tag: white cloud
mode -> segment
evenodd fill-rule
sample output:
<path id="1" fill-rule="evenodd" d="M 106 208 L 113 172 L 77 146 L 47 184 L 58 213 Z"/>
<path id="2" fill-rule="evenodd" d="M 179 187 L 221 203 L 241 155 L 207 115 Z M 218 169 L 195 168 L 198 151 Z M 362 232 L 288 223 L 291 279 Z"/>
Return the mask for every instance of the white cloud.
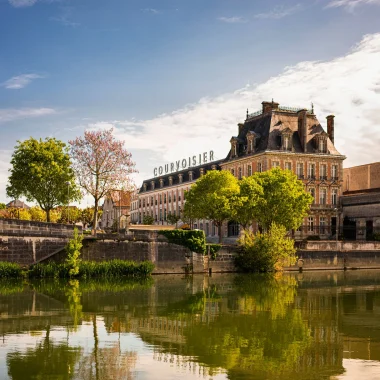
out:
<path id="1" fill-rule="evenodd" d="M 21 89 L 25 87 L 30 84 L 33 80 L 43 78 L 45 77 L 37 74 L 23 74 L 21 75 L 12 77 L 0 85 L 8 89 Z"/>
<path id="2" fill-rule="evenodd" d="M 267 19 L 280 19 L 291 15 L 301 10 L 302 8 L 301 4 L 297 4 L 297 5 L 290 7 L 287 8 L 283 6 L 279 6 L 270 11 L 269 12 L 256 14 L 254 17 L 256 18 Z"/>
<path id="3" fill-rule="evenodd" d="M 77 27 L 81 25 L 81 24 L 72 20 L 74 9 L 73 7 L 61 7 L 61 13 L 59 16 L 55 17 L 51 17 L 50 20 L 57 22 L 65 26 L 73 27 Z"/>
<path id="4" fill-rule="evenodd" d="M 215 98 L 203 98 L 197 103 L 188 105 L 169 114 L 163 114 L 149 120 L 105 121 L 100 124 L 92 123 L 88 126 L 92 128 L 101 127 L 105 128 L 114 127 L 116 136 L 125 140 L 127 148 L 142 156 L 146 158 L 137 163 L 137 168 L 145 173 L 153 173 L 154 166 L 213 149 L 217 158 L 223 158 L 228 154 L 230 137 L 237 134 L 237 123 L 244 120 L 247 107 L 252 112 L 261 108 L 261 101 L 273 99 L 283 105 L 309 107 L 313 101 L 316 115 L 324 126 L 326 116 L 332 113 L 336 115 L 336 146 L 341 153 L 347 155 L 345 167 L 380 160 L 379 112 L 380 96 L 380 34 L 366 35 L 360 43 L 344 56 L 325 62 L 302 62 L 294 66 L 285 68 L 284 72 L 259 85 L 247 86 L 232 93 L 228 93 Z M 139 180 L 145 179 L 141 176 Z"/>
<path id="5" fill-rule="evenodd" d="M 364 5 L 380 5 L 380 0 L 333 0 L 328 3 L 326 7 L 328 8 L 332 8 L 343 7 L 347 10 L 349 11 L 353 11 L 357 6 Z"/>
<path id="6" fill-rule="evenodd" d="M 9 0 L 9 3 L 14 7 L 18 7 L 16 8 L 23 7 L 28 7 L 33 5 L 38 1 L 36 0 Z"/>
<path id="7" fill-rule="evenodd" d="M 14 121 L 15 120 L 31 118 L 45 116 L 55 114 L 56 110 L 49 108 L 20 108 L 18 109 L 0 109 L 0 124 L 6 122 Z"/>
<path id="8" fill-rule="evenodd" d="M 148 13 L 157 14 L 162 13 L 158 10 L 153 8 L 145 8 L 140 10 L 143 12 Z"/>
<path id="9" fill-rule="evenodd" d="M 243 23 L 247 22 L 247 20 L 241 17 L 233 16 L 235 17 L 219 17 L 218 20 L 227 23 Z"/>

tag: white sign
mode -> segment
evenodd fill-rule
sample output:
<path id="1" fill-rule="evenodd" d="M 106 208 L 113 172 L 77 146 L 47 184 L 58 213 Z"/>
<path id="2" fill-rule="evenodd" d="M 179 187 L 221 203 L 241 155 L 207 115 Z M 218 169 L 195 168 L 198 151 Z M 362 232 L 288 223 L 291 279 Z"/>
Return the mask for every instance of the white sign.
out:
<path id="1" fill-rule="evenodd" d="M 180 160 L 154 168 L 154 176 L 161 176 L 161 175 L 179 171 L 188 168 L 197 166 L 211 162 L 214 160 L 214 151 L 210 150 L 212 151 L 207 152 Z"/>

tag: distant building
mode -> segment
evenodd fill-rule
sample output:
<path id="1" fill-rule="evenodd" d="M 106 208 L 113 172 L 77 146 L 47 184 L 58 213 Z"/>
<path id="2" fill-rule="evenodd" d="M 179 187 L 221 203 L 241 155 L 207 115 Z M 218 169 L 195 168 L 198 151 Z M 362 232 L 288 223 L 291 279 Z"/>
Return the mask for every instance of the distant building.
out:
<path id="1" fill-rule="evenodd" d="M 334 146 L 334 115 L 327 116 L 327 133 L 323 128 L 314 113 L 314 109 L 284 107 L 273 101 L 271 102 L 262 102 L 262 110 L 251 114 L 247 113 L 244 123 L 238 124 L 237 135 L 230 139 L 231 148 L 225 159 L 193 167 L 189 156 L 187 169 L 165 174 L 162 173 L 173 167 L 173 163 L 155 170 L 156 177 L 144 181 L 139 193 L 135 195 L 132 208 L 132 222 L 141 223 L 145 215 L 152 215 L 156 223 L 165 224 L 169 213 L 174 213 L 180 216 L 185 202 L 184 194 L 198 178 L 209 170 L 228 170 L 239 179 L 274 167 L 291 170 L 295 173 L 314 198 L 310 213 L 299 230 L 295 232 L 295 238 L 303 238 L 310 235 L 318 235 L 326 239 L 335 234 L 339 219 L 338 209 L 340 197 L 342 193 L 344 155 L 340 154 Z M 194 223 L 194 228 L 203 229 L 208 237 L 217 237 L 217 230 L 211 221 L 199 220 Z M 234 238 L 239 235 L 239 226 L 231 220 L 222 229 L 223 237 Z"/>
<path id="2" fill-rule="evenodd" d="M 30 206 L 29 206 L 20 200 L 16 199 L 18 200 L 13 200 L 7 204 L 6 205 L 7 208 L 15 208 L 30 209 Z"/>
<path id="3" fill-rule="evenodd" d="M 371 239 L 375 233 L 380 235 L 380 162 L 370 163 L 371 164 L 362 165 L 344 169 L 343 178 L 343 195 L 341 199 L 341 203 L 343 212 L 343 233 L 346 239 L 355 239 L 362 240 Z"/>
<path id="4" fill-rule="evenodd" d="M 127 227 L 130 215 L 131 203 L 131 191 L 113 191 L 107 195 L 102 206 L 102 215 L 101 219 L 99 223 L 99 227 L 103 229 L 112 228 L 116 229 L 117 228 L 123 229 Z"/>

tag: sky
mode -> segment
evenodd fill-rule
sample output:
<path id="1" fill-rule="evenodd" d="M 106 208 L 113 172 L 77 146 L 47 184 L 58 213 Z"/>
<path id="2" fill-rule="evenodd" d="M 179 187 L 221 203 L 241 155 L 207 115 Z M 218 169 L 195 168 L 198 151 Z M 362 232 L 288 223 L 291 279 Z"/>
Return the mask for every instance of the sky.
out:
<path id="1" fill-rule="evenodd" d="M 320 123 L 325 126 L 326 115 L 335 114 L 335 146 L 346 156 L 345 167 L 380 161 L 380 123 L 380 0 L 319 0 L 297 1 L 260 0 L 0 0 L 0 202 L 8 202 L 5 191 L 12 152 L 17 142 L 32 137 L 37 138 L 54 137 L 66 142 L 82 134 L 87 129 L 113 128 L 116 137 L 125 141 L 125 146 L 132 154 L 139 174 L 134 178 L 138 187 L 144 179 L 153 177 L 153 169 L 159 165 L 213 149 L 218 160 L 228 154 L 230 137 L 237 134 L 237 123 L 244 121 L 247 107 L 250 113 L 260 109 L 262 101 L 274 99 L 279 105 L 310 108 L 312 102 Z"/>

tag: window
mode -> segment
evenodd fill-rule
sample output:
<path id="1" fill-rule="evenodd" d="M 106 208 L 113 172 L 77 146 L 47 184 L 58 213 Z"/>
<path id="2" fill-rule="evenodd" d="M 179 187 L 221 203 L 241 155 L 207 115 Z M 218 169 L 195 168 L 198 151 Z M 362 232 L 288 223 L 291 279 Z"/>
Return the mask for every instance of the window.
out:
<path id="1" fill-rule="evenodd" d="M 209 228 L 209 223 L 206 223 L 206 227 L 205 232 L 206 236 L 209 236 L 210 233 Z"/>
<path id="2" fill-rule="evenodd" d="M 173 197 L 173 202 L 176 202 L 176 194 L 174 194 Z"/>
<path id="3" fill-rule="evenodd" d="M 272 167 L 275 168 L 280 166 L 280 165 L 279 161 L 272 161 Z"/>
<path id="4" fill-rule="evenodd" d="M 315 164 L 313 163 L 309 163 L 308 168 L 308 178 L 311 179 L 315 179 Z"/>
<path id="5" fill-rule="evenodd" d="M 332 205 L 337 205 L 338 195 L 338 189 L 332 189 L 331 195 L 332 201 L 331 200 Z"/>
<path id="6" fill-rule="evenodd" d="M 235 169 L 231 169 L 231 174 L 234 175 L 235 175 L 234 170 Z"/>
<path id="7" fill-rule="evenodd" d="M 168 202 L 171 203 L 171 195 L 169 195 Z"/>
<path id="8" fill-rule="evenodd" d="M 248 176 L 251 176 L 252 174 L 252 167 L 253 166 L 249 165 L 248 164 L 247 171 Z"/>
<path id="9" fill-rule="evenodd" d="M 183 179 L 182 174 L 180 174 L 179 177 L 179 183 L 182 183 Z"/>
<path id="10" fill-rule="evenodd" d="M 327 178 L 327 165 L 325 164 L 321 164 L 320 167 L 320 180 L 326 180 Z"/>
<path id="11" fill-rule="evenodd" d="M 308 220 L 308 232 L 313 232 L 314 230 L 314 217 L 309 217 Z"/>
<path id="12" fill-rule="evenodd" d="M 309 192 L 313 198 L 313 200 L 312 204 L 315 204 L 315 188 L 309 188 Z"/>
<path id="13" fill-rule="evenodd" d="M 238 178 L 241 179 L 242 179 L 242 169 L 240 166 L 238 169 Z"/>
<path id="14" fill-rule="evenodd" d="M 320 217 L 320 232 L 321 234 L 325 234 L 326 230 L 326 218 L 324 217 Z"/>
<path id="15" fill-rule="evenodd" d="M 164 196 L 164 202 L 166 205 L 167 198 L 165 193 Z"/>
<path id="16" fill-rule="evenodd" d="M 258 172 L 262 172 L 262 164 L 260 161 L 257 165 L 257 170 Z"/>
<path id="17" fill-rule="evenodd" d="M 319 141 L 319 147 L 318 149 L 320 153 L 326 153 L 327 151 L 327 140 L 323 138 L 322 137 Z"/>
<path id="18" fill-rule="evenodd" d="M 290 150 L 290 141 L 289 136 L 285 136 L 284 138 L 283 145 L 283 149 L 286 150 Z"/>
<path id="19" fill-rule="evenodd" d="M 327 196 L 327 189 L 325 188 L 320 188 L 320 202 L 318 202 L 322 205 L 325 205 L 326 204 Z"/>
<path id="20" fill-rule="evenodd" d="M 303 174 L 303 163 L 297 163 L 297 175 L 299 179 L 303 179 L 304 175 Z"/>
<path id="21" fill-rule="evenodd" d="M 189 173 L 189 181 L 192 181 L 193 179 L 193 173 L 191 170 Z"/>
<path id="22" fill-rule="evenodd" d="M 164 180 L 162 179 L 160 179 L 160 187 L 162 188 L 164 184 Z"/>
<path id="23" fill-rule="evenodd" d="M 285 162 L 285 170 L 292 170 L 292 167 L 291 162 Z"/>
<path id="24" fill-rule="evenodd" d="M 338 180 L 338 165 L 332 165 L 331 169 L 332 175 L 332 179 L 336 180 L 337 178 Z"/>

